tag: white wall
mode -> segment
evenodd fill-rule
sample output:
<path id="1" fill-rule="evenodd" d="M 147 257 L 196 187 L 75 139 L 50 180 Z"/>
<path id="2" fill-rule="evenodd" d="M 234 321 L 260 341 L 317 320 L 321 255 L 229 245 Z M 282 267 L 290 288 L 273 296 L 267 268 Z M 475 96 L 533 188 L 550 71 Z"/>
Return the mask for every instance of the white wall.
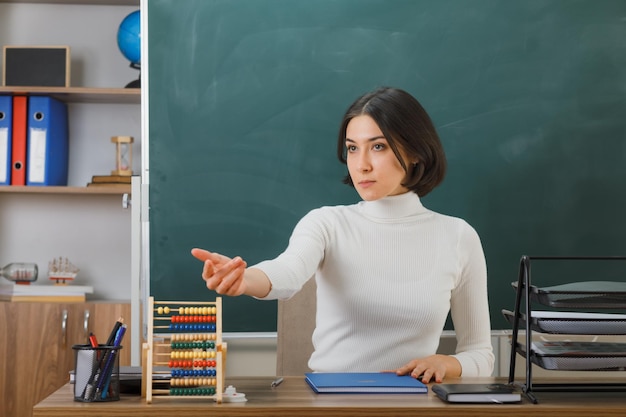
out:
<path id="1" fill-rule="evenodd" d="M 238 376 L 274 376 L 276 373 L 276 354 L 277 342 L 275 333 L 271 333 L 260 337 L 250 337 L 224 334 L 223 338 L 227 345 L 226 375 L 229 377 Z"/>
<path id="2" fill-rule="evenodd" d="M 116 39 L 118 27 L 124 17 L 139 8 L 132 6 L 114 6 L 30 3 L 0 3 L 0 44 L 5 45 L 25 46 L 30 45 L 68 45 L 71 49 L 71 86 L 100 87 L 123 87 L 130 81 L 137 78 L 137 70 L 129 69 L 129 64 L 118 49 Z"/>
<path id="3" fill-rule="evenodd" d="M 130 300 L 130 211 L 122 208 L 120 196 L 65 195 L 0 193 L 0 264 L 23 261 L 38 263 L 40 271 L 38 284 L 45 283 L 48 261 L 60 256 L 66 257 L 80 268 L 77 283 L 95 286 L 94 297 L 118 300 Z M 128 63 L 118 49 L 116 41 L 117 30 L 122 19 L 137 8 L 132 6 L 101 6 L 0 3 L 0 45 L 69 45 L 71 58 L 70 85 L 76 87 L 109 87 L 120 88 L 138 77 L 138 71 L 130 68 Z M 141 110 L 139 104 L 101 104 L 69 103 L 70 139 L 69 185 L 84 186 L 90 181 L 92 175 L 107 174 L 115 167 L 115 147 L 110 141 L 110 136 L 127 135 L 135 137 L 136 142 L 133 147 L 133 166 L 139 173 L 140 163 Z"/>

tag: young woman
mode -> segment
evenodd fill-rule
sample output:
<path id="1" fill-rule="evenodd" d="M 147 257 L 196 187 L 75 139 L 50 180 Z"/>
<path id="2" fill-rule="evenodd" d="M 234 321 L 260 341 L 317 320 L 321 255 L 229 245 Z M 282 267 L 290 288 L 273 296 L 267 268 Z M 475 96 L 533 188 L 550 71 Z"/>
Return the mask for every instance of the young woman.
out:
<path id="1" fill-rule="evenodd" d="M 239 257 L 232 258 L 197 248 L 192 250 L 193 256 L 204 262 L 202 276 L 208 288 L 220 294 L 235 296 L 244 294 L 262 299 L 286 299 L 295 294 L 313 276 L 317 284 L 317 312 L 313 343 L 315 349 L 308 366 L 316 372 L 362 372 L 393 371 L 400 375 L 409 374 L 426 382 L 432 379 L 439 383 L 446 377 L 491 375 L 494 361 L 491 343 L 486 277 L 486 264 L 480 240 L 475 230 L 463 220 L 433 212 L 424 207 L 420 200 L 443 180 L 446 168 L 445 155 L 437 133 L 429 116 L 416 99 L 402 89 L 380 88 L 359 98 L 348 108 L 339 130 L 338 155 L 341 162 L 347 164 L 348 174 L 344 182 L 355 187 L 363 201 L 353 205 L 317 208 L 305 215 L 295 227 L 286 250 L 276 258 L 250 267 Z M 457 339 L 457 349 L 455 355 L 441 355 L 435 353 L 449 311 L 451 315 Z"/>

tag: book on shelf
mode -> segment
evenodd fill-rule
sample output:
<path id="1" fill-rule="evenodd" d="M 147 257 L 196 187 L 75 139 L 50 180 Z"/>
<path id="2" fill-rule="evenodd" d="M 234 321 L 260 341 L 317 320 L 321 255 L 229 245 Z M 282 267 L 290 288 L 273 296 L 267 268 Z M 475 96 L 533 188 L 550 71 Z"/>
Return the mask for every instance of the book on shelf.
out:
<path id="1" fill-rule="evenodd" d="M 91 182 L 87 184 L 87 187 L 97 187 L 120 188 L 125 189 L 129 187 L 131 183 L 131 176 L 121 175 L 94 175 Z"/>
<path id="2" fill-rule="evenodd" d="M 39 295 L 35 296 L 23 295 L 10 295 L 0 294 L 0 301 L 19 302 L 64 302 L 68 303 L 73 302 L 86 302 L 86 294 L 78 295 L 55 295 L 47 296 Z"/>
<path id="3" fill-rule="evenodd" d="M 89 183 L 88 182 L 87 187 L 92 188 L 96 188 L 100 187 L 104 188 L 125 189 L 129 189 L 130 191 L 130 184 L 120 183 Z"/>
<path id="4" fill-rule="evenodd" d="M 475 384 L 470 383 L 464 384 L 434 384 L 431 389 L 438 397 L 447 402 L 456 403 L 492 403 L 497 404 L 502 403 L 521 402 L 521 393 L 517 388 L 512 385 L 499 383 Z"/>
<path id="5" fill-rule="evenodd" d="M 37 302 L 80 302 L 86 300 L 86 295 L 93 293 L 93 286 L 77 285 L 28 285 L 9 283 L 11 284 L 0 284 L 0 300 L 6 301 Z"/>
<path id="6" fill-rule="evenodd" d="M 305 373 L 305 380 L 316 393 L 426 393 L 428 390 L 427 386 L 420 381 L 408 375 L 403 376 L 399 376 L 394 373 Z"/>
<path id="7" fill-rule="evenodd" d="M 113 183 L 117 183 L 130 184 L 132 176 L 122 175 L 93 175 L 91 183 L 104 183 L 108 184 Z"/>

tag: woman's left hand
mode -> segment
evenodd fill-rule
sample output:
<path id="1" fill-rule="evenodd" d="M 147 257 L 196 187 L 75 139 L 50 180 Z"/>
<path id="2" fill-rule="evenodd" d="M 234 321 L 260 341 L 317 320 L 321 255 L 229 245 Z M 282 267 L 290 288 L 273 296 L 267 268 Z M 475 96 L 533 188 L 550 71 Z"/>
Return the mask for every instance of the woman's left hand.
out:
<path id="1" fill-rule="evenodd" d="M 441 383 L 445 377 L 457 377 L 461 376 L 461 365 L 457 359 L 448 355 L 435 354 L 427 357 L 412 360 L 405 365 L 395 370 L 388 371 L 394 372 L 398 375 L 405 375 L 409 374 L 413 377 L 420 380 L 424 383 L 430 383 L 434 378 L 434 382 Z"/>

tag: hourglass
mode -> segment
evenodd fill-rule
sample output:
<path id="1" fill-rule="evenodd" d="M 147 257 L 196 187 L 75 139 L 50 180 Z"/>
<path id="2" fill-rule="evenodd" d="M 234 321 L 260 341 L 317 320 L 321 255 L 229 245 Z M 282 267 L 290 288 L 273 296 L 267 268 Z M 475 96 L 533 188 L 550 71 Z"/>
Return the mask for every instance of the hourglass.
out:
<path id="1" fill-rule="evenodd" d="M 111 175 L 132 176 L 132 149 L 133 137 L 129 136 L 113 136 L 110 141 L 116 144 L 116 169 L 111 171 Z"/>

